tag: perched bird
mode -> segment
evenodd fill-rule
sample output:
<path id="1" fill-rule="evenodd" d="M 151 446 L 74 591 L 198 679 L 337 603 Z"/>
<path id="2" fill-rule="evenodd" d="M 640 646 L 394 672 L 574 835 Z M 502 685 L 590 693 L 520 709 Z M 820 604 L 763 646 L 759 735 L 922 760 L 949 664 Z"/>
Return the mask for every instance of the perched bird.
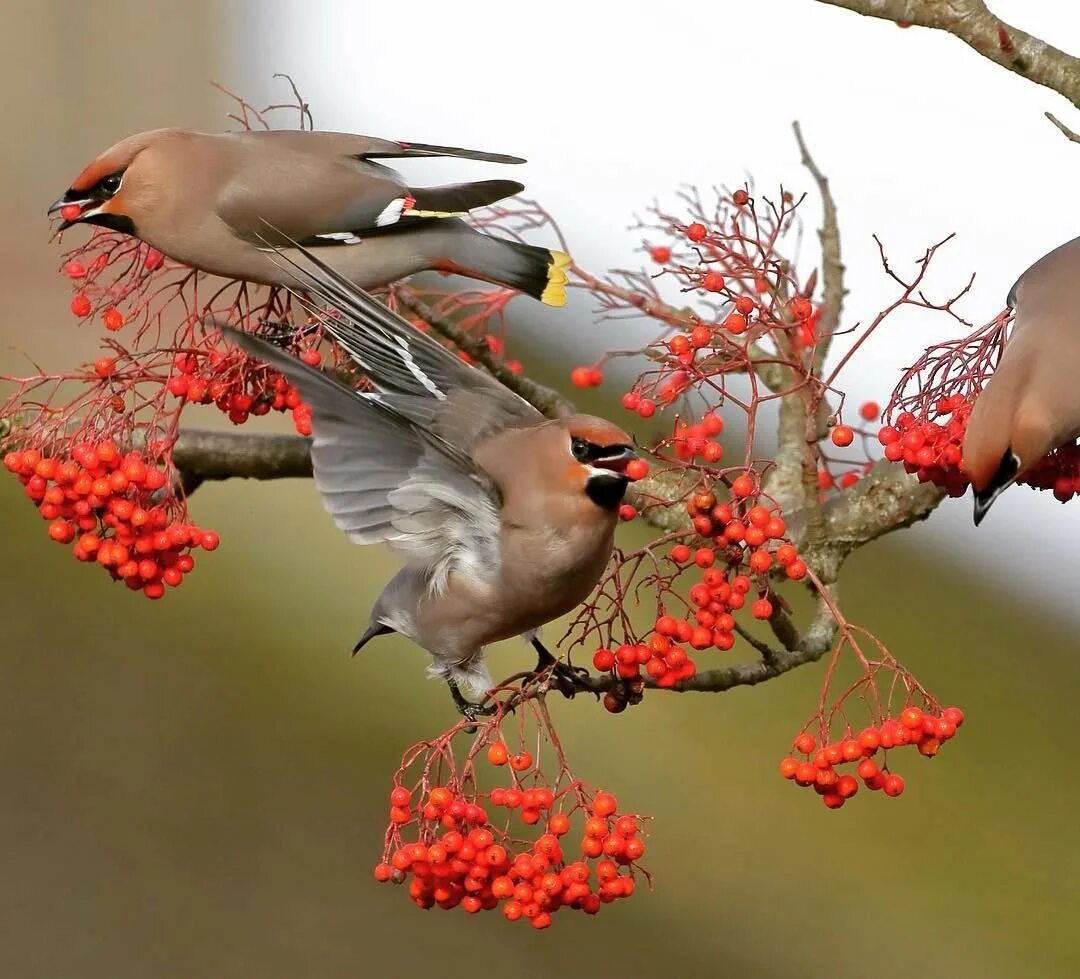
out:
<path id="1" fill-rule="evenodd" d="M 600 578 L 611 554 L 618 509 L 629 481 L 626 468 L 637 457 L 627 433 L 601 418 L 580 414 L 551 421 L 485 371 L 470 366 L 309 253 L 306 266 L 292 268 L 307 290 L 338 312 L 322 318 L 322 326 L 372 382 L 374 391 L 360 393 L 251 334 L 230 331 L 232 341 L 286 375 L 312 409 L 314 479 L 326 509 L 352 541 L 363 544 L 386 542 L 405 562 L 380 595 L 354 653 L 375 637 L 394 632 L 405 635 L 432 655 L 430 674 L 446 679 L 459 709 L 469 717 L 481 710 L 461 694 L 478 697 L 492 685 L 484 659 L 484 646 L 520 633 L 539 653 L 538 671 L 555 663 L 535 633 L 539 628 L 583 602 Z M 560 662 L 555 675 L 565 682 L 574 672 Z"/>
<path id="2" fill-rule="evenodd" d="M 299 285 L 294 265 L 310 269 L 297 242 L 351 282 L 363 288 L 378 287 L 421 270 L 434 269 L 515 288 L 549 305 L 564 305 L 569 258 L 565 253 L 481 234 L 460 219 L 470 211 L 521 192 L 522 184 L 507 180 L 490 180 L 428 188 L 410 188 L 396 172 L 376 160 L 390 158 L 444 156 L 514 165 L 526 161 L 507 155 L 346 134 L 302 131 L 259 131 L 213 134 L 176 129 L 160 129 L 127 137 L 93 160 L 48 211 L 63 211 L 61 230 L 78 223 L 98 225 L 134 235 L 175 260 L 212 274 L 270 284 Z M 272 244 L 285 249 L 286 264 L 275 259 Z"/>
<path id="3" fill-rule="evenodd" d="M 1080 387 L 1076 378 L 1080 368 L 1080 237 L 1055 248 L 1023 273 L 1008 295 L 1008 305 L 1016 312 L 1013 332 L 997 367 L 973 405 L 962 447 L 963 464 L 975 488 L 974 521 L 977 526 L 998 496 L 1045 455 L 1080 434 Z"/>

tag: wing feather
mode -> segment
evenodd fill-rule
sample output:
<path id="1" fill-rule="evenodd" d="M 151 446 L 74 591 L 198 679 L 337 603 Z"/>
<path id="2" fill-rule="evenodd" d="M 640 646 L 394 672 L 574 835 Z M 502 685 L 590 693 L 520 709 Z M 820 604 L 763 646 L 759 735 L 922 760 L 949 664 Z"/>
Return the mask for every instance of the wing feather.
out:
<path id="1" fill-rule="evenodd" d="M 454 568 L 463 567 L 471 573 L 494 574 L 499 564 L 499 501 L 496 489 L 459 449 L 432 433 L 424 430 L 377 395 L 357 393 L 318 370 L 291 357 L 266 340 L 230 329 L 229 336 L 249 354 L 274 366 L 289 378 L 312 409 L 312 461 L 316 485 L 336 525 L 356 543 L 385 542 L 400 553 L 409 564 L 422 568 L 432 590 L 441 591 Z"/>

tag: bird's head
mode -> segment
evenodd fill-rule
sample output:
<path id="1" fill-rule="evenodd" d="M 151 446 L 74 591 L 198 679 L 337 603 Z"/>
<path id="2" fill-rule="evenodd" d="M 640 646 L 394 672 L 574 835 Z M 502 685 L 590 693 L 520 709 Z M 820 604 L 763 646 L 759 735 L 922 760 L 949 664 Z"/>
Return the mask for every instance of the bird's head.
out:
<path id="1" fill-rule="evenodd" d="M 631 478 L 626 471 L 629 464 L 638 458 L 627 433 L 604 419 L 586 415 L 575 415 L 565 420 L 562 427 L 565 438 L 565 451 L 567 455 L 567 475 L 572 484 L 583 492 L 597 505 L 605 509 L 615 509 L 621 502 Z"/>
<path id="2" fill-rule="evenodd" d="M 1038 402 L 1038 392 L 1032 397 L 1025 397 L 1019 389 L 1015 393 L 1001 384 L 995 388 L 991 382 L 976 400 L 965 433 L 962 449 L 963 467 L 972 482 L 974 497 L 974 521 L 977 526 L 1001 493 L 1064 439 L 1057 437 L 1056 426 Z"/>
<path id="3" fill-rule="evenodd" d="M 48 208 L 49 215 L 59 213 L 62 219 L 60 231 L 79 223 L 96 225 L 133 235 L 137 233 L 138 216 L 152 195 L 154 162 L 152 150 L 160 145 L 179 130 L 163 129 L 133 135 L 119 142 L 98 156 L 82 170 L 65 193 Z"/>

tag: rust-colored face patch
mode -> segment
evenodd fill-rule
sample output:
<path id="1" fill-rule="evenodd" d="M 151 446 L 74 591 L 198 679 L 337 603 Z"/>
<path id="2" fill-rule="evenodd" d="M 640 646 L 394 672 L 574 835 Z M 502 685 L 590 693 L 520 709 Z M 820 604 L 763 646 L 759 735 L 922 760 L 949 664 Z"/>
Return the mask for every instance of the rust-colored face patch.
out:
<path id="1" fill-rule="evenodd" d="M 76 178 L 71 185 L 71 191 L 87 191 L 94 187 L 105 177 L 116 170 L 116 166 L 112 166 L 105 159 L 99 158 L 86 167 Z"/>
<path id="2" fill-rule="evenodd" d="M 631 445 L 631 439 L 629 435 L 618 427 L 603 419 L 591 416 L 581 416 L 574 419 L 568 427 L 571 438 L 580 438 L 599 446 L 612 445 Z"/>

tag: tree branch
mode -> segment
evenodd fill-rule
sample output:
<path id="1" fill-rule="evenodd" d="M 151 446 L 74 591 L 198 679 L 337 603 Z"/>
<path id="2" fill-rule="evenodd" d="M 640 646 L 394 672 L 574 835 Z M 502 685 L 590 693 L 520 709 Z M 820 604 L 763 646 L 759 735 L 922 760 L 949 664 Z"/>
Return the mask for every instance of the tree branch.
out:
<path id="1" fill-rule="evenodd" d="M 1055 91 L 1080 109 L 1080 60 L 1025 32 L 1002 21 L 993 14 L 982 0 L 816 0 L 821 3 L 840 7 L 867 16 L 936 29 L 953 35 L 993 62 L 1037 84 Z"/>

